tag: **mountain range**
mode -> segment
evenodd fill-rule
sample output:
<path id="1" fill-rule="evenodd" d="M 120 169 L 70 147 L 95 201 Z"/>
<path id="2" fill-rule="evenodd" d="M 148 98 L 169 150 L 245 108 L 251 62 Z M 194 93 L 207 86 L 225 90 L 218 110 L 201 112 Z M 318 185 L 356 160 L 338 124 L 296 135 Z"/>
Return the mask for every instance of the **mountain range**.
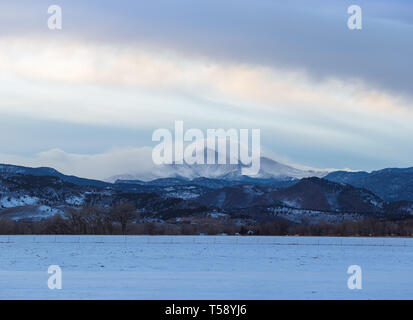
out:
<path id="1" fill-rule="evenodd" d="M 352 185 L 356 187 L 364 188 L 369 190 L 386 201 L 397 201 L 406 200 L 413 201 L 413 167 L 403 169 L 395 168 L 391 168 L 375 171 L 370 173 L 362 171 L 358 172 L 352 172 L 338 171 L 330 173 L 324 177 L 326 179 L 335 182 Z"/>
<path id="2" fill-rule="evenodd" d="M 196 164 L 190 165 L 185 162 L 182 164 L 168 164 L 155 166 L 148 171 L 135 174 L 126 174 L 109 177 L 106 181 L 114 183 L 118 180 L 133 180 L 150 181 L 162 178 L 171 178 L 188 179 L 205 178 L 225 180 L 236 181 L 244 181 L 249 178 L 262 179 L 272 179 L 283 180 L 300 179 L 306 177 L 322 177 L 328 174 L 328 171 L 305 170 L 298 169 L 294 167 L 280 163 L 267 157 L 260 157 L 260 169 L 257 175 L 251 176 L 246 176 L 242 174 L 242 168 L 246 166 L 239 161 L 235 164 Z M 227 163 L 230 163 L 228 159 Z"/>
<path id="3" fill-rule="evenodd" d="M 211 215 L 211 212 L 233 216 L 245 216 L 258 220 L 270 220 L 276 218 L 281 218 L 300 223 L 304 221 L 313 223 L 322 219 L 330 222 L 371 217 L 382 219 L 403 219 L 413 216 L 413 168 L 401 169 L 387 169 L 371 172 L 352 172 L 338 171 L 332 172 L 301 170 L 277 162 L 268 158 L 262 158 L 260 173 L 254 177 L 242 176 L 241 165 L 225 165 L 189 166 L 167 165 L 153 175 L 156 179 L 146 181 L 134 175 L 128 175 L 117 177 L 111 182 L 88 179 L 63 174 L 50 167 L 33 168 L 2 164 L 0 168 L 0 218 L 19 220 L 41 220 L 57 213 L 62 214 L 69 208 L 83 206 L 96 205 L 107 208 L 123 201 L 133 202 L 144 216 L 165 219 L 190 215 Z"/>

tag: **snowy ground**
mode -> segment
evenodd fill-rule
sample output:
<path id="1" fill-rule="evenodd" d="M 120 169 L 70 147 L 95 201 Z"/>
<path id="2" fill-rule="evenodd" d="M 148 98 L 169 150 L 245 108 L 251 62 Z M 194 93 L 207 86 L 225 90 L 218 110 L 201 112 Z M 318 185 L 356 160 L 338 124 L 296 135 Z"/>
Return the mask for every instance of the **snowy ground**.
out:
<path id="1" fill-rule="evenodd" d="M 0 299 L 413 299 L 413 239 L 375 238 L 260 237 L 220 237 L 200 236 L 196 237 L 146 236 L 0 236 Z M 362 269 L 362 290 L 350 290 L 347 286 L 347 268 L 351 265 L 359 265 Z M 50 290 L 46 284 L 50 275 L 47 271 L 50 265 L 59 265 L 62 270 L 62 290 Z"/>

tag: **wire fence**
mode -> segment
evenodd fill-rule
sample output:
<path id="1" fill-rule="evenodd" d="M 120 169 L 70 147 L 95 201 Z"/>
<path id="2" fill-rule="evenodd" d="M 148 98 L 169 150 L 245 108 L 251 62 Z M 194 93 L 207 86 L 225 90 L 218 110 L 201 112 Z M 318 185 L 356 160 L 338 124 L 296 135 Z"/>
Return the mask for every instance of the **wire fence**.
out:
<path id="1" fill-rule="evenodd" d="M 84 235 L 80 236 L 72 235 L 20 235 L 11 236 L 0 236 L 0 244 L 26 244 L 30 243 L 41 244 L 59 243 L 86 244 L 113 244 L 158 245 L 189 245 L 193 244 L 204 245 L 263 245 L 286 246 L 341 246 L 402 247 L 413 247 L 413 238 L 376 238 L 370 237 L 366 238 L 362 237 L 308 237 L 276 236 L 106 236 L 98 236 Z"/>

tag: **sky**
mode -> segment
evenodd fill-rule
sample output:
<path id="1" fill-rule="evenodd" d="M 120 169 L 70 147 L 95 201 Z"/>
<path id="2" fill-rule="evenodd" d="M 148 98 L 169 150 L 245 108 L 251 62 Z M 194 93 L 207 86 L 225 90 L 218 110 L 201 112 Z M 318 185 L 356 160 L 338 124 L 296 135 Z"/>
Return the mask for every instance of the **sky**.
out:
<path id="1" fill-rule="evenodd" d="M 3 0 L 0 4 L 0 162 L 32 166 L 51 166 L 65 173 L 100 179 L 115 175 L 136 172 L 150 166 L 150 150 L 157 144 L 150 139 L 157 128 L 173 128 L 175 120 L 183 120 L 185 128 L 261 129 L 261 149 L 276 160 L 301 167 L 364 170 L 370 171 L 388 167 L 413 167 L 413 149 L 411 145 L 413 133 L 413 2 L 397 0 L 308 1 L 242 0 L 152 0 L 49 1 Z M 362 30 L 349 30 L 347 8 L 354 3 L 362 8 Z M 50 14 L 46 11 L 52 3 L 62 7 L 62 30 L 50 30 L 47 24 Z"/>

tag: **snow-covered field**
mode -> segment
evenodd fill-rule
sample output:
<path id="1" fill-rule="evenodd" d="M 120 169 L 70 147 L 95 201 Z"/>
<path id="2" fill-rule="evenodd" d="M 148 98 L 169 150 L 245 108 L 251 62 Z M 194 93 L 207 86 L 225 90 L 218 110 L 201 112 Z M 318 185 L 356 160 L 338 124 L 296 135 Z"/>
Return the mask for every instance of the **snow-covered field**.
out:
<path id="1" fill-rule="evenodd" d="M 269 237 L 155 236 L 0 236 L 0 299 L 413 299 L 413 239 L 374 238 Z M 359 265 L 362 269 L 362 290 L 350 290 L 347 286 L 347 268 L 351 265 Z M 47 272 L 49 265 L 59 265 L 62 271 L 62 290 L 49 290 L 47 283 L 50 276 Z"/>

